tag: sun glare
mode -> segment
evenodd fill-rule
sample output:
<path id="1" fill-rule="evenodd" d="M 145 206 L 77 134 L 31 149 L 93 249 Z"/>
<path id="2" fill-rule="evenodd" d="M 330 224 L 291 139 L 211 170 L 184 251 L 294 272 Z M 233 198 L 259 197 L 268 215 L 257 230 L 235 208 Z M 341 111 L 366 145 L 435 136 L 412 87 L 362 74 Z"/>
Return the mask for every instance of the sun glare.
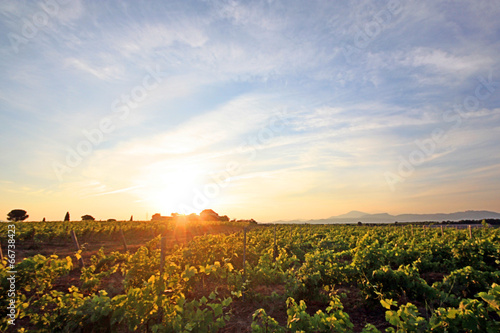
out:
<path id="1" fill-rule="evenodd" d="M 174 169 L 170 168 L 167 170 L 156 170 L 149 174 L 150 184 L 146 195 L 149 205 L 159 211 L 154 211 L 164 215 L 168 215 L 176 212 L 189 214 L 190 213 L 199 213 L 192 203 L 196 190 L 203 187 L 201 179 L 204 173 L 198 166 L 183 166 Z"/>

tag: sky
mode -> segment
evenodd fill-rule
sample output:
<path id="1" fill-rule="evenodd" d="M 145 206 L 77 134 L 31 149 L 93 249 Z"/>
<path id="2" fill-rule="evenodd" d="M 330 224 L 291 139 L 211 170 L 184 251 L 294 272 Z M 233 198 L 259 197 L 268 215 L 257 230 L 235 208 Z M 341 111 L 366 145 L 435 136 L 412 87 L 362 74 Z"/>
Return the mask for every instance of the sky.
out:
<path id="1" fill-rule="evenodd" d="M 371 213 L 445 213 L 468 210 L 500 210 L 500 20 L 500 6 L 493 1 L 314 1 L 274 0 L 70 1 L 66 0 L 12 1 L 0 1 L 0 143 L 0 220 L 12 209 L 25 209 L 33 220 L 62 220 L 68 210 L 73 221 L 88 213 L 98 219 L 150 219 L 152 214 L 197 213 L 208 208 L 235 219 L 277 220 L 325 218 L 355 210 Z"/>

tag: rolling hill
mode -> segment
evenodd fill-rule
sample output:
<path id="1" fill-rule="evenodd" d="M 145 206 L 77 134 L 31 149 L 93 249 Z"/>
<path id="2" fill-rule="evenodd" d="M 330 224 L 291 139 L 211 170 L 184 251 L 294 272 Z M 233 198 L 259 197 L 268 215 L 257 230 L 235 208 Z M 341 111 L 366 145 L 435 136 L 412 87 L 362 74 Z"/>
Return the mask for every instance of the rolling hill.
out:
<path id="1" fill-rule="evenodd" d="M 312 223 L 317 224 L 340 223 L 356 223 L 360 221 L 364 223 L 392 223 L 397 221 L 400 222 L 420 222 L 431 221 L 435 222 L 450 221 L 472 220 L 495 219 L 500 219 L 500 213 L 489 211 L 480 211 L 468 210 L 468 211 L 449 213 L 421 214 L 406 214 L 392 215 L 387 213 L 369 214 L 358 211 L 352 211 L 348 213 L 330 217 L 325 219 L 300 220 L 276 221 L 273 223 Z"/>

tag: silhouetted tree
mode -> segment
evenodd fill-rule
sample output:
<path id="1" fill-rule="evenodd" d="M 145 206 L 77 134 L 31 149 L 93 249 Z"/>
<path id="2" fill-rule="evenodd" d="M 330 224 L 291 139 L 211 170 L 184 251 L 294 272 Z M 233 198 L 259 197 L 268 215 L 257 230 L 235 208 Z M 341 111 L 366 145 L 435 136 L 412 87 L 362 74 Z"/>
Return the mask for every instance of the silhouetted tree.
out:
<path id="1" fill-rule="evenodd" d="M 107 222 L 116 222 L 117 220 L 112 218 L 110 219 L 108 219 Z"/>
<path id="2" fill-rule="evenodd" d="M 259 224 L 253 219 L 248 220 L 246 219 L 244 220 L 242 219 L 238 220 L 231 220 L 234 222 L 240 223 L 244 223 Z"/>
<path id="3" fill-rule="evenodd" d="M 93 221 L 96 219 L 90 215 L 85 215 L 81 217 L 82 221 Z"/>
<path id="4" fill-rule="evenodd" d="M 188 221 L 193 222 L 201 220 L 200 219 L 200 215 L 199 217 L 196 213 L 192 213 L 186 216 L 186 217 Z"/>
<path id="5" fill-rule="evenodd" d="M 64 221 L 70 221 L 70 215 L 68 211 L 65 216 Z"/>
<path id="6" fill-rule="evenodd" d="M 8 213 L 7 218 L 9 221 L 13 221 L 15 222 L 19 221 L 23 221 L 29 217 L 29 216 L 25 210 L 19 209 L 15 209 Z"/>
<path id="7" fill-rule="evenodd" d="M 200 214 L 200 218 L 205 221 L 215 221 L 219 220 L 219 216 L 216 212 L 211 209 L 204 209 Z"/>
<path id="8" fill-rule="evenodd" d="M 46 222 L 46 218 L 44 217 L 42 221 L 42 222 Z"/>
<path id="9" fill-rule="evenodd" d="M 130 220 L 131 221 L 133 221 L 133 215 L 131 215 Z"/>

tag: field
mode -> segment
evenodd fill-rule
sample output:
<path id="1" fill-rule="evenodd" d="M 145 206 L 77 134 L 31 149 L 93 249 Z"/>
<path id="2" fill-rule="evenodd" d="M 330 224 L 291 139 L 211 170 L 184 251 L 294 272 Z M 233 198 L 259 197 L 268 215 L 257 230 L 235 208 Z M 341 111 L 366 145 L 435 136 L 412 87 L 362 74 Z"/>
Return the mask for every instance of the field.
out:
<path id="1" fill-rule="evenodd" d="M 0 270 L 2 290 L 9 291 L 11 270 L 15 271 L 16 325 L 9 325 L 6 314 L 0 318 L 0 330 L 12 332 L 38 331 L 45 332 L 380 332 L 498 332 L 500 328 L 500 263 L 500 230 L 488 227 L 462 230 L 404 226 L 328 225 L 280 225 L 276 227 L 246 223 L 213 222 L 174 224 L 155 222 L 47 222 L 43 223 L 15 223 L 16 236 L 8 238 L 7 223 L 0 225 L 0 239 L 5 257 Z M 83 249 L 76 253 L 69 231 L 73 229 Z M 9 304 L 8 292 L 1 292 L 0 297 L 2 314 Z M 7 245 L 15 243 L 15 262 L 8 257 Z M 78 264 L 82 256 L 84 268 Z"/>

